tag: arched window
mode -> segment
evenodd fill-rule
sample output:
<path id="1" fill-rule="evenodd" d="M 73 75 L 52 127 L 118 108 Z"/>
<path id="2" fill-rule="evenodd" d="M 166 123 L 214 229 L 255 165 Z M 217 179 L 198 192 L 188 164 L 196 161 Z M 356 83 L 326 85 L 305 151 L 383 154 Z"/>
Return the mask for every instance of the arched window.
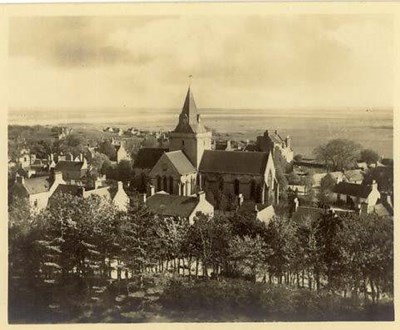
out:
<path id="1" fill-rule="evenodd" d="M 174 185 L 173 181 L 173 177 L 171 175 L 169 178 L 169 193 L 172 194 L 173 194 L 173 185 Z"/>
<path id="2" fill-rule="evenodd" d="M 186 141 L 182 140 L 182 147 L 184 147 L 185 143 L 184 142 Z"/>
<path id="3" fill-rule="evenodd" d="M 257 191 L 256 184 L 255 180 L 253 180 L 255 179 L 251 180 L 250 187 L 250 193 L 251 199 L 256 200 Z"/>
<path id="4" fill-rule="evenodd" d="M 157 191 L 160 191 L 162 189 L 161 186 L 162 185 L 161 181 L 161 177 L 159 176 L 157 176 Z"/>
<path id="5" fill-rule="evenodd" d="M 222 175 L 218 176 L 218 187 L 220 191 L 223 191 L 224 189 L 224 179 Z"/>
<path id="6" fill-rule="evenodd" d="M 234 181 L 234 193 L 235 195 L 239 195 L 240 191 L 240 183 L 239 179 L 236 178 Z"/>
<path id="7" fill-rule="evenodd" d="M 167 177 L 165 176 L 163 176 L 163 190 L 166 192 L 168 192 L 167 179 Z"/>

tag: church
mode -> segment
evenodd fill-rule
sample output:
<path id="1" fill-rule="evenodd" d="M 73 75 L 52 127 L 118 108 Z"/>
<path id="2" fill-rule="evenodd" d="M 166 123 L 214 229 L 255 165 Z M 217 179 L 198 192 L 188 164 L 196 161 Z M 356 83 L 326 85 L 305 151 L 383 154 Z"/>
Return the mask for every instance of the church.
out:
<path id="1" fill-rule="evenodd" d="M 177 126 L 169 135 L 169 150 L 160 151 L 158 160 L 152 162 L 152 166 L 147 173 L 148 191 L 153 187 L 156 192 L 162 191 L 172 195 L 189 196 L 195 196 L 198 192 L 203 191 L 208 194 L 218 191 L 225 195 L 235 196 L 242 201 L 250 200 L 260 204 L 276 204 L 279 200 L 279 187 L 275 173 L 275 168 L 271 152 L 256 152 L 212 150 L 212 132 L 206 128 L 203 124 L 192 93 L 189 86 Z M 150 148 L 139 153 L 136 163 L 143 163 L 147 153 L 156 154 Z"/>

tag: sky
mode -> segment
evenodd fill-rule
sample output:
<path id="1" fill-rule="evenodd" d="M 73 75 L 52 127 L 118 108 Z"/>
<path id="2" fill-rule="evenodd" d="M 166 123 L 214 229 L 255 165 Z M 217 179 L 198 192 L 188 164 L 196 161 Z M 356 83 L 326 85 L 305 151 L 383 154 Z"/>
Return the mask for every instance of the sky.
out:
<path id="1" fill-rule="evenodd" d="M 220 108 L 257 109 L 280 108 L 294 109 L 301 108 L 322 109 L 349 108 L 391 108 L 393 100 L 394 70 L 393 19 L 387 15 L 327 15 L 306 15 L 168 16 L 150 16 L 14 17 L 9 20 L 9 57 L 8 64 L 9 106 L 15 108 L 89 108 L 93 110 L 99 107 L 132 108 L 181 108 L 188 84 L 188 76 L 193 75 L 191 85 L 199 108 Z"/>

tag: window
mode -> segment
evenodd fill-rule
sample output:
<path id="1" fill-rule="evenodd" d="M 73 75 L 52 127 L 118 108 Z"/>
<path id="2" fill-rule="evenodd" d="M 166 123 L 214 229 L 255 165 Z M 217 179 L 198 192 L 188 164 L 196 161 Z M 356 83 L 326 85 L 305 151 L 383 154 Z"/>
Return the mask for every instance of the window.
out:
<path id="1" fill-rule="evenodd" d="M 37 198 L 34 202 L 34 207 L 37 207 L 38 206 L 38 202 Z"/>
<path id="2" fill-rule="evenodd" d="M 161 177 L 159 176 L 157 176 L 157 191 L 160 191 L 161 189 Z"/>
<path id="3" fill-rule="evenodd" d="M 235 195 L 239 195 L 240 191 L 240 183 L 239 179 L 235 179 L 234 182 L 234 193 Z"/>
<path id="4" fill-rule="evenodd" d="M 182 146 L 186 145 L 185 144 L 183 139 L 182 142 Z"/>
<path id="5" fill-rule="evenodd" d="M 254 179 L 253 179 L 250 184 L 250 191 L 251 199 L 255 200 L 256 198 L 256 183 Z"/>
<path id="6" fill-rule="evenodd" d="M 169 193 L 172 194 L 173 194 L 173 177 L 170 176 L 169 179 Z"/>
<path id="7" fill-rule="evenodd" d="M 166 192 L 168 192 L 167 179 L 167 178 L 165 175 L 163 178 L 163 190 Z"/>

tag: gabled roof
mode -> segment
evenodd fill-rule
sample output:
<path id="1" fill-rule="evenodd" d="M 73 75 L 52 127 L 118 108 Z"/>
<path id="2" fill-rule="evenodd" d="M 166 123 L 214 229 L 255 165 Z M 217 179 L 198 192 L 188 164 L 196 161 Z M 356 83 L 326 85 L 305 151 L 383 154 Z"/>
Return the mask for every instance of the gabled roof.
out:
<path id="1" fill-rule="evenodd" d="M 169 159 L 180 175 L 183 175 L 192 173 L 196 172 L 196 169 L 189 160 L 186 156 L 181 150 L 177 150 L 177 151 L 166 152 L 165 154 L 168 159 Z"/>
<path id="2" fill-rule="evenodd" d="M 265 152 L 253 152 L 231 151 L 205 150 L 199 167 L 199 171 L 204 172 L 221 173 L 244 174 L 249 174 L 264 175 L 269 158 L 269 154 Z"/>
<path id="3" fill-rule="evenodd" d="M 372 187 L 367 185 L 359 184 L 344 182 L 340 182 L 334 187 L 333 192 L 345 195 L 353 196 L 354 197 L 367 198 L 371 192 L 372 191 Z"/>
<path id="4" fill-rule="evenodd" d="M 51 185 L 49 176 L 43 176 L 45 177 L 40 177 L 24 179 L 24 185 L 30 195 L 44 192 L 49 191 Z"/>
<path id="5" fill-rule="evenodd" d="M 134 164 L 133 168 L 150 169 L 152 169 L 164 152 L 166 152 L 169 150 L 166 148 L 141 148 L 139 151 L 135 161 Z"/>
<path id="6" fill-rule="evenodd" d="M 147 199 L 146 203 L 149 209 L 156 214 L 166 216 L 170 216 L 189 217 L 192 213 L 199 202 L 197 197 L 182 196 L 165 194 L 166 193 L 157 193 Z"/>
<path id="7" fill-rule="evenodd" d="M 60 161 L 56 164 L 55 169 L 57 171 L 76 171 L 81 170 L 84 164 L 84 162 L 69 161 L 65 161 L 63 160 L 61 161 Z"/>
<path id="8" fill-rule="evenodd" d="M 74 196 L 82 196 L 83 189 L 81 186 L 68 184 L 59 184 L 55 190 L 53 194 L 53 196 L 61 193 L 64 194 L 70 194 Z"/>

